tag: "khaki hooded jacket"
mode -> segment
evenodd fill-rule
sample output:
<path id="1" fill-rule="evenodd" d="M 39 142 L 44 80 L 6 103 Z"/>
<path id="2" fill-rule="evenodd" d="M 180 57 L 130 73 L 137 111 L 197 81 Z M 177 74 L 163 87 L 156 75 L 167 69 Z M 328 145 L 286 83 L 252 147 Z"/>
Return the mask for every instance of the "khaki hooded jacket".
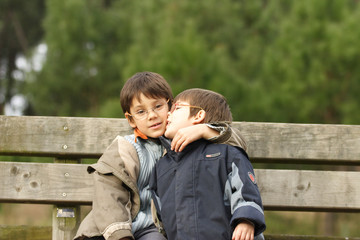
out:
<path id="1" fill-rule="evenodd" d="M 99 236 L 103 235 L 108 240 L 117 240 L 126 237 L 133 237 L 131 230 L 132 219 L 136 217 L 140 207 L 140 201 L 139 192 L 137 186 L 137 179 L 139 174 L 140 164 L 137 153 L 133 145 L 123 138 L 125 137 L 117 136 L 101 157 L 97 163 L 88 167 L 88 172 L 93 173 L 95 193 L 93 200 L 93 207 L 91 211 L 82 222 L 74 239 L 82 239 L 84 236 L 89 237 Z"/>

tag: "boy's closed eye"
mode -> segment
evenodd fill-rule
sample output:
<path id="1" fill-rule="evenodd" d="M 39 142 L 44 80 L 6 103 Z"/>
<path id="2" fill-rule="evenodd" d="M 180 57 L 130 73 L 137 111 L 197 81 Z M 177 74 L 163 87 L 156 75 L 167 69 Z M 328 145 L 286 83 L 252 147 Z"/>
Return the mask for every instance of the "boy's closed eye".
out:
<path id="1" fill-rule="evenodd" d="M 182 107 L 183 106 L 175 105 L 174 106 L 171 110 L 171 113 L 175 111 L 180 110 Z"/>

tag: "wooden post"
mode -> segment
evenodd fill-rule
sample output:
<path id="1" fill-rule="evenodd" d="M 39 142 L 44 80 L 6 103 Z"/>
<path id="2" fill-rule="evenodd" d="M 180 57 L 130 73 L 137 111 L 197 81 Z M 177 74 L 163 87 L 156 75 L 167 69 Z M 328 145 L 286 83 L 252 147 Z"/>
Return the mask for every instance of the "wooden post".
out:
<path id="1" fill-rule="evenodd" d="M 72 240 L 75 235 L 77 230 L 80 223 L 80 206 L 55 205 L 53 209 L 52 220 L 52 240 Z M 80 159 L 75 160 L 75 159 L 70 160 L 58 159 L 57 158 L 53 161 L 56 163 L 81 163 Z M 66 178 L 69 177 L 69 173 L 64 173 L 64 181 L 66 181 Z M 66 198 L 66 192 L 61 194 Z"/>

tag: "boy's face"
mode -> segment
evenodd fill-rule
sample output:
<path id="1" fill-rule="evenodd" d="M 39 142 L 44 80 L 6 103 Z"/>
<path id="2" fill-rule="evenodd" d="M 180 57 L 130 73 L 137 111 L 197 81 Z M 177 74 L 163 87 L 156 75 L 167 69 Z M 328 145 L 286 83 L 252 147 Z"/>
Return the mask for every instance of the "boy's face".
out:
<path id="1" fill-rule="evenodd" d="M 166 137 L 172 140 L 179 129 L 194 125 L 196 123 L 194 120 L 195 117 L 189 117 L 190 115 L 190 105 L 188 102 L 182 101 L 177 101 L 173 106 L 171 110 L 172 111 L 168 113 L 167 124 L 165 134 Z"/>
<path id="2" fill-rule="evenodd" d="M 127 117 L 129 123 L 132 128 L 137 128 L 144 134 L 149 137 L 153 138 L 157 138 L 163 135 L 166 128 L 168 108 L 167 99 L 162 98 L 158 99 L 153 98 L 149 98 L 142 94 L 141 93 L 140 99 L 134 98 L 131 105 L 130 109 L 130 113 L 132 117 Z"/>

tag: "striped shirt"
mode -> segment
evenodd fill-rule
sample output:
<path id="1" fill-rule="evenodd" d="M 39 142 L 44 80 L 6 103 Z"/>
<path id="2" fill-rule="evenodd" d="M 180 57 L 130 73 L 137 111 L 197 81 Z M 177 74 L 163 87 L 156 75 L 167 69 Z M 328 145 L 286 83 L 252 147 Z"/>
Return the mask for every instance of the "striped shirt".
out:
<path id="1" fill-rule="evenodd" d="M 132 232 L 134 233 L 139 230 L 143 229 L 153 224 L 152 216 L 151 211 L 151 194 L 149 190 L 149 181 L 153 168 L 158 160 L 160 159 L 163 153 L 163 148 L 160 144 L 160 142 L 156 142 L 152 140 L 145 140 L 138 137 L 135 143 L 135 135 L 129 135 L 124 137 L 125 139 L 132 144 L 135 148 L 137 152 L 139 158 L 140 164 L 140 169 L 139 176 L 137 180 L 137 185 L 139 190 L 140 200 L 140 209 L 138 214 L 132 223 Z"/>

